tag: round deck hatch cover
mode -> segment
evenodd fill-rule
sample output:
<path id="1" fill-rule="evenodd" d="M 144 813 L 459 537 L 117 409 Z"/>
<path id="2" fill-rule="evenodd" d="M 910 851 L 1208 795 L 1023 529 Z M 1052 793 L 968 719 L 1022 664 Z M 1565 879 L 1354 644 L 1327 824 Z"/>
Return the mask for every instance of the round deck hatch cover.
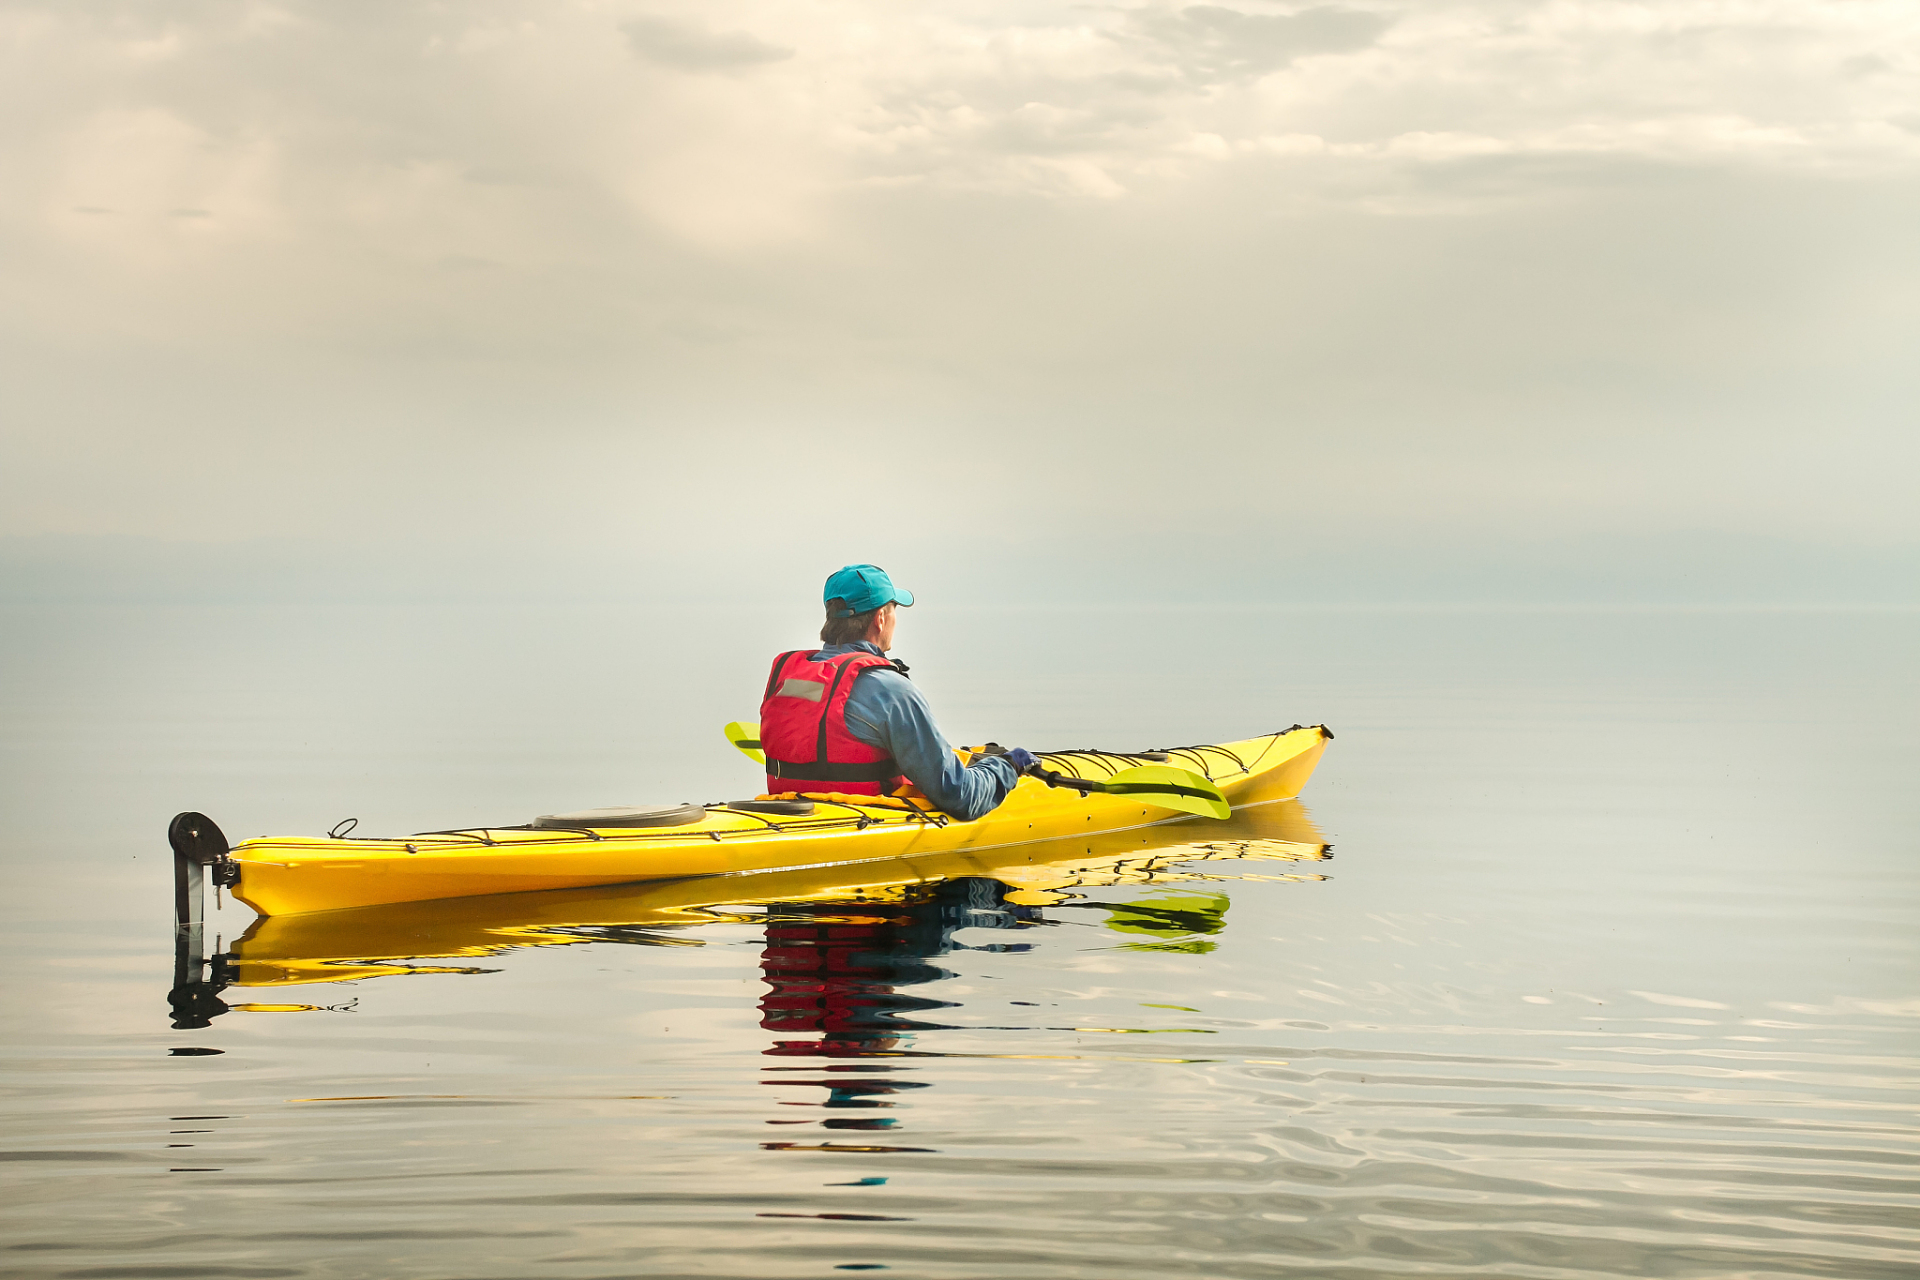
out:
<path id="1" fill-rule="evenodd" d="M 531 824 L 534 828 L 553 829 L 663 827 L 687 825 L 701 821 L 706 816 L 703 807 L 690 804 L 649 806 L 616 806 L 540 816 Z"/>

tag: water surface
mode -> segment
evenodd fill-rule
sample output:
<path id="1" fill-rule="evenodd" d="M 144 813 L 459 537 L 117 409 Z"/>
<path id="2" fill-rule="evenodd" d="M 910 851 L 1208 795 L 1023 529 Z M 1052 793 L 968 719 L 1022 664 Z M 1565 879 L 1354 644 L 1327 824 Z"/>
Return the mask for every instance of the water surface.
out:
<path id="1" fill-rule="evenodd" d="M 242 982 L 173 1025 L 166 818 L 184 807 L 211 812 L 232 835 L 320 831 L 350 815 L 375 834 L 517 820 L 564 808 L 748 795 L 756 784 L 717 726 L 751 712 L 758 669 L 803 621 L 742 613 L 696 645 L 664 641 L 685 620 L 577 607 L 533 618 L 462 606 L 304 607 L 18 607 L 4 616 L 5 1122 L 0 1270 L 17 1276 L 814 1277 L 865 1269 L 916 1277 L 1910 1276 L 1920 1270 L 1920 992 L 1915 963 L 1919 617 L 1906 612 L 1248 611 L 1208 617 L 1202 644 L 1192 615 L 1118 610 L 956 617 L 917 608 L 901 645 L 954 737 L 1050 747 L 1160 747 L 1325 720 L 1339 734 L 1300 803 L 1169 829 L 1154 849 L 1057 860 L 1043 876 L 978 866 L 776 879 L 736 889 L 643 886 L 261 925 L 230 901 L 211 921 Z"/>

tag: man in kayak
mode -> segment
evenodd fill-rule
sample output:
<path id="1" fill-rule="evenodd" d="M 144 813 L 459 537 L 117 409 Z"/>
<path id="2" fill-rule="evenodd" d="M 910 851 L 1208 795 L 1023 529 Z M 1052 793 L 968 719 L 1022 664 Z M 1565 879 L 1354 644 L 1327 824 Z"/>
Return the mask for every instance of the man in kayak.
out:
<path id="1" fill-rule="evenodd" d="M 773 663 L 761 708 L 760 741 L 768 767 L 768 792 L 830 792 L 885 796 L 910 781 L 939 809 L 961 821 L 975 820 L 996 808 L 1036 759 L 1021 747 L 1002 755 L 978 756 L 964 766 L 937 727 L 925 699 L 907 677 L 907 664 L 884 656 L 892 646 L 899 608 L 913 605 L 913 593 L 897 588 L 881 568 L 866 564 L 846 566 L 829 577 L 824 590 L 826 617 L 819 649 L 784 652 Z"/>

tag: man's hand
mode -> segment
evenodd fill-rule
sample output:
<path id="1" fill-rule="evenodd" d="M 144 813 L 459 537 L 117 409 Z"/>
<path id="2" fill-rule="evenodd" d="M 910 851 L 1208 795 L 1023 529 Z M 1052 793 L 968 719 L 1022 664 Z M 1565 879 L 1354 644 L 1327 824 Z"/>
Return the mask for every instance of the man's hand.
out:
<path id="1" fill-rule="evenodd" d="M 1016 747 L 1006 752 L 1006 758 L 1015 768 L 1018 773 L 1024 775 L 1037 766 L 1039 762 L 1035 755 L 1023 747 Z"/>

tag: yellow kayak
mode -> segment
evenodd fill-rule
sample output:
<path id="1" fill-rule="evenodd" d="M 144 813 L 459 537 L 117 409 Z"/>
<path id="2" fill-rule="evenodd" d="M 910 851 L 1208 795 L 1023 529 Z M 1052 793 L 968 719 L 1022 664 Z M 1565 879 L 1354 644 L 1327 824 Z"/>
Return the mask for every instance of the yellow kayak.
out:
<path id="1" fill-rule="evenodd" d="M 1245 805 L 1224 821 L 1185 817 L 1149 827 L 991 849 L 927 854 L 832 866 L 615 886 L 396 904 L 257 919 L 221 959 L 220 985 L 247 988 L 298 986 L 391 976 L 488 971 L 473 963 L 527 947 L 567 946 L 604 940 L 675 944 L 677 930 L 720 922 L 760 923 L 810 910 L 841 922 L 888 920 L 939 899 L 944 887 L 963 880 L 998 881 L 997 903 L 1025 908 L 1050 907 L 1083 898 L 1082 890 L 1127 885 L 1162 886 L 1219 879 L 1320 880 L 1326 876 L 1306 866 L 1330 857 L 1327 840 L 1297 800 Z M 238 1005 L 246 1011 L 308 1010 L 312 1005 Z M 1220 868 L 1227 862 L 1266 862 L 1268 872 Z"/>
<path id="2" fill-rule="evenodd" d="M 938 854 L 981 852 L 1191 820 L 1138 795 L 1085 794 L 1028 777 L 991 814 L 963 823 L 895 797 L 815 796 L 788 803 L 770 799 L 646 810 L 605 810 L 543 818 L 524 826 L 472 828 L 395 838 L 263 837 L 234 846 L 216 876 L 239 900 L 266 917 L 403 903 L 661 880 L 837 866 Z M 1042 753 L 1043 762 L 1058 775 L 1096 781 L 1152 763 L 1176 767 L 1210 779 L 1234 808 L 1296 797 L 1315 768 L 1330 733 L 1312 725 L 1224 744 L 1135 753 L 1092 751 Z"/>

